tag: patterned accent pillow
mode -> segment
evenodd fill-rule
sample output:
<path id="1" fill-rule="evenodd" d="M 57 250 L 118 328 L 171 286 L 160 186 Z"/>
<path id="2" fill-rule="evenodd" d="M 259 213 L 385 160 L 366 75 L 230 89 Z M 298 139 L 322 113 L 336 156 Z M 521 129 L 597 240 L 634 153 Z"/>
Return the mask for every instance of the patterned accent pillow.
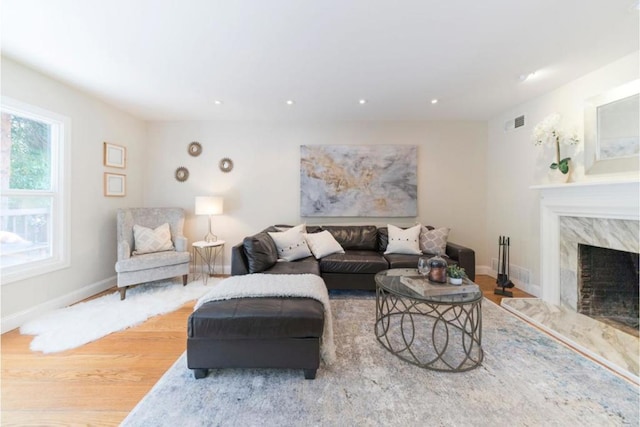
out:
<path id="1" fill-rule="evenodd" d="M 133 230 L 134 236 L 134 249 L 133 254 L 136 255 L 163 251 L 174 250 L 174 247 L 171 238 L 170 228 L 168 223 L 165 223 L 154 229 L 153 229 L 134 224 Z"/>
<path id="2" fill-rule="evenodd" d="M 383 254 L 407 254 L 422 255 L 419 244 L 419 237 L 422 225 L 418 224 L 412 227 L 405 229 L 400 228 L 394 225 L 388 224 L 388 235 L 389 233 L 387 249 Z"/>
<path id="3" fill-rule="evenodd" d="M 289 261 L 293 261 L 299 259 L 308 257 L 312 255 L 307 244 L 303 234 L 306 230 L 304 224 L 302 224 L 283 232 L 268 232 L 269 236 L 273 239 L 278 251 L 278 256 L 280 260 Z"/>
<path id="4" fill-rule="evenodd" d="M 446 248 L 448 236 L 450 229 L 448 228 L 443 228 L 429 229 L 425 226 L 422 226 L 420 234 L 420 248 L 424 253 L 444 255 L 446 254 Z"/>

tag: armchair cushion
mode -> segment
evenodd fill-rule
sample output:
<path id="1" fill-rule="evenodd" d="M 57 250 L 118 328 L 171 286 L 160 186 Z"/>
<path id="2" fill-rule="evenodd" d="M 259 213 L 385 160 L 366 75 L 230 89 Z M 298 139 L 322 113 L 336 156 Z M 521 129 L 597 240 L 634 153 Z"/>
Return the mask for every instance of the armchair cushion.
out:
<path id="1" fill-rule="evenodd" d="M 130 258 L 116 262 L 115 270 L 119 273 L 150 269 L 185 263 L 190 263 L 190 256 L 189 252 L 165 251 L 139 255 L 135 255 Z"/>
<path id="2" fill-rule="evenodd" d="M 137 255 L 164 251 L 175 250 L 171 238 L 171 231 L 168 223 L 163 223 L 163 224 L 154 229 L 153 229 L 136 224 L 133 225 L 134 241 L 134 250 L 133 254 Z"/>

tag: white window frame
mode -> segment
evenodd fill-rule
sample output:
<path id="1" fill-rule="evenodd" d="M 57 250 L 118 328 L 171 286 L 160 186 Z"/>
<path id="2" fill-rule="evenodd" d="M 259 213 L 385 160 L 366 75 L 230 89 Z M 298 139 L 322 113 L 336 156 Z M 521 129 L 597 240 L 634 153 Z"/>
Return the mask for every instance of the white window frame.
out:
<path id="1" fill-rule="evenodd" d="M 2 95 L 1 100 L 1 111 L 46 123 L 52 125 L 51 144 L 51 190 L 3 190 L 2 196 L 43 196 L 52 197 L 51 216 L 51 257 L 18 265 L 1 268 L 1 284 L 7 284 L 70 267 L 70 243 L 71 239 L 70 226 L 70 181 L 71 159 L 71 120 L 67 117 Z"/>

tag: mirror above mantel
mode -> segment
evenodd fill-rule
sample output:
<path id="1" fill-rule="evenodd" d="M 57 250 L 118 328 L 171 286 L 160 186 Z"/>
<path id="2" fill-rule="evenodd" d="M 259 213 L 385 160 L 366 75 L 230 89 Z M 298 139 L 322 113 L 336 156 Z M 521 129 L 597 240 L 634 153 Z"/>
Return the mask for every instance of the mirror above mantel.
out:
<path id="1" fill-rule="evenodd" d="M 585 106 L 585 169 L 587 175 L 632 173 L 640 171 L 640 80 L 635 80 L 624 85 L 611 90 L 588 100 Z"/>

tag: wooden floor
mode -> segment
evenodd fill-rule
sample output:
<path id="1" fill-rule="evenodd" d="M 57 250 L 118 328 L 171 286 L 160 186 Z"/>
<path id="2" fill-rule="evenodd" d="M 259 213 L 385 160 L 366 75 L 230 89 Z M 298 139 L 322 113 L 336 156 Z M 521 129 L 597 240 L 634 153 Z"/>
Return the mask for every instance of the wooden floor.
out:
<path id="1" fill-rule="evenodd" d="M 28 347 L 32 337 L 20 335 L 17 329 L 3 334 L 1 340 L 1 379 L 0 426 L 82 425 L 105 426 L 118 425 L 184 351 L 186 347 L 186 322 L 195 302 L 189 302 L 174 312 L 153 318 L 141 325 L 109 336 L 75 349 L 49 355 L 31 352 Z M 481 287 L 486 297 L 499 304 L 502 297 L 493 294 L 495 279 L 488 276 L 477 276 L 476 281 Z M 517 289 L 512 289 L 515 297 L 528 297 L 529 295 Z"/>

